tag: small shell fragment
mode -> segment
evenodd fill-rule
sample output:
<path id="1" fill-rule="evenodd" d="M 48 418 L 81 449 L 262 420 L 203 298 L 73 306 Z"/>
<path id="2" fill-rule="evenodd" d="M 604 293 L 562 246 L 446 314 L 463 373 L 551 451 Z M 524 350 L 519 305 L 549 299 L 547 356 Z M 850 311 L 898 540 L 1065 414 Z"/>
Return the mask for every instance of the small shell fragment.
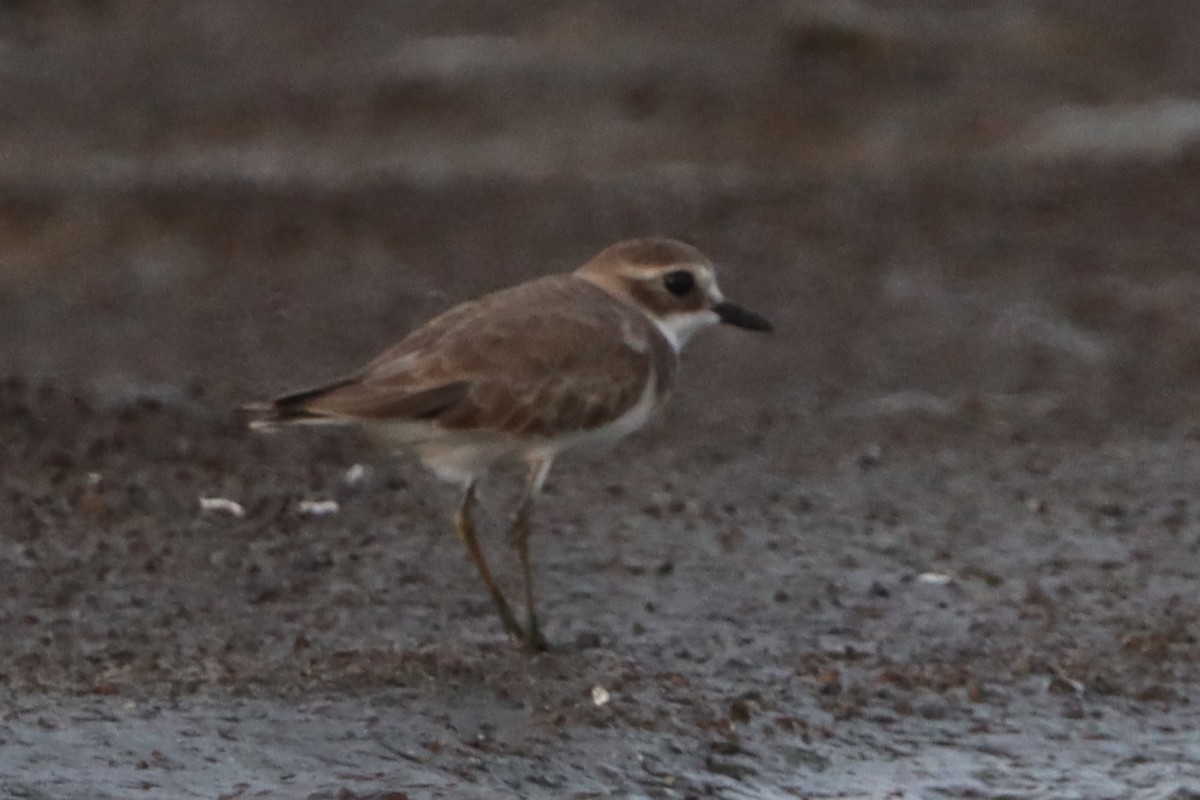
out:
<path id="1" fill-rule="evenodd" d="M 610 692 L 602 685 L 596 684 L 591 688 L 591 696 L 594 704 L 598 707 L 602 707 L 610 702 L 611 698 Z"/>
<path id="2" fill-rule="evenodd" d="M 944 586 L 953 583 L 954 579 L 952 576 L 942 573 L 926 572 L 918 575 L 916 579 L 919 583 L 938 586 Z"/>
<path id="3" fill-rule="evenodd" d="M 240 504 L 230 499 L 217 497 L 200 497 L 199 502 L 200 508 L 202 512 L 227 514 L 236 518 L 244 518 L 246 513 L 244 507 Z"/>
<path id="4" fill-rule="evenodd" d="M 335 500 L 303 500 L 298 503 L 297 508 L 298 512 L 302 515 L 316 517 L 320 517 L 329 516 L 337 513 L 340 508 L 339 503 Z"/>
<path id="5" fill-rule="evenodd" d="M 360 463 L 355 463 L 344 472 L 342 479 L 344 484 L 351 487 L 357 486 L 365 482 L 369 476 L 369 469 Z"/>

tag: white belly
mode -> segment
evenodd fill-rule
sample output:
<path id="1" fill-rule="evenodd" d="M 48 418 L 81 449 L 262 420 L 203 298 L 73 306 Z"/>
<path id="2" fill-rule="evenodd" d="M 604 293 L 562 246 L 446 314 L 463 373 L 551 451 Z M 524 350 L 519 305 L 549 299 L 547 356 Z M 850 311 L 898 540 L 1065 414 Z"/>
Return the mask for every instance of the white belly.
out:
<path id="1" fill-rule="evenodd" d="M 638 430 L 650 419 L 663 398 L 656 397 L 654 376 L 650 376 L 638 401 L 620 417 L 601 427 L 569 433 L 551 438 L 527 438 L 486 431 L 449 431 L 430 423 L 387 423 L 374 425 L 372 432 L 392 449 L 415 452 L 426 466 L 444 480 L 464 485 L 473 482 L 495 462 L 506 457 L 549 462 L 565 450 L 614 442 Z"/>

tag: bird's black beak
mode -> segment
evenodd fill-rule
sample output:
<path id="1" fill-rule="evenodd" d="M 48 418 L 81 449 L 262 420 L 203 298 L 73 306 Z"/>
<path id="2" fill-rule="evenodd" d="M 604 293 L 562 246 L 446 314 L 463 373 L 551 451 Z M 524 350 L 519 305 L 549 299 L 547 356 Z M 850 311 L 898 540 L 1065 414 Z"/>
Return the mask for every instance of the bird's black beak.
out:
<path id="1" fill-rule="evenodd" d="M 718 316 L 723 323 L 754 331 L 769 332 L 774 330 L 773 324 L 763 316 L 728 302 L 722 301 L 714 305 L 712 309 Z"/>

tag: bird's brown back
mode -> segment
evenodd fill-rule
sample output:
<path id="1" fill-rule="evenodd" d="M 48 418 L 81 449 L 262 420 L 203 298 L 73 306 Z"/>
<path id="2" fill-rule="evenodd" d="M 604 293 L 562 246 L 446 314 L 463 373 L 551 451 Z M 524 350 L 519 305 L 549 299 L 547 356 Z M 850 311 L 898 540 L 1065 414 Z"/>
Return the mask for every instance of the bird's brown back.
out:
<path id="1" fill-rule="evenodd" d="M 524 436 L 550 437 L 602 427 L 620 417 L 641 399 L 651 379 L 655 398 L 662 399 L 673 385 L 678 359 L 667 340 L 643 312 L 585 281 L 565 274 L 534 280 L 455 307 L 421 327 L 374 360 L 359 375 L 318 390 L 291 396 L 296 414 L 371 420 L 427 419 L 450 430 L 485 430 Z"/>

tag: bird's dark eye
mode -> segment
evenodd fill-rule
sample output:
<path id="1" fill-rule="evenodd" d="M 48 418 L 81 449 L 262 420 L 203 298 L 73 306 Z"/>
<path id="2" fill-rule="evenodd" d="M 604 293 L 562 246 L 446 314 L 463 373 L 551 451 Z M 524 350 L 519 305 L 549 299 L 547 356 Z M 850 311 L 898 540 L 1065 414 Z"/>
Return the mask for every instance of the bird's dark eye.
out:
<path id="1" fill-rule="evenodd" d="M 691 272 L 684 270 L 673 271 L 665 275 L 664 280 L 665 288 L 672 294 L 678 297 L 683 297 L 690 293 L 695 287 L 695 279 Z"/>

